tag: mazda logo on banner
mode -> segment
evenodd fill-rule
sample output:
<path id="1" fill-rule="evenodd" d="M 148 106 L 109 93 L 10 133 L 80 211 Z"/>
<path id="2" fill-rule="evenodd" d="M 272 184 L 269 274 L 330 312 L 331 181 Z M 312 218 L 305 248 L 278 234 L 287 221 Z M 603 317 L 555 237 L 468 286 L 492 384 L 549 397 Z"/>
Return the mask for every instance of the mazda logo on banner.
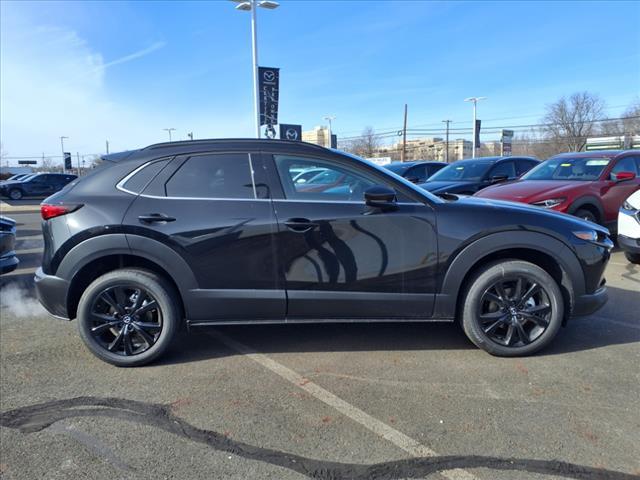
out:
<path id="1" fill-rule="evenodd" d="M 301 141 L 302 133 L 302 126 L 300 125 L 284 124 L 280 124 L 279 128 L 280 134 L 280 139 L 285 140 L 297 141 Z"/>
<path id="2" fill-rule="evenodd" d="M 260 125 L 276 125 L 278 121 L 279 82 L 279 68 L 258 67 L 259 85 Z"/>

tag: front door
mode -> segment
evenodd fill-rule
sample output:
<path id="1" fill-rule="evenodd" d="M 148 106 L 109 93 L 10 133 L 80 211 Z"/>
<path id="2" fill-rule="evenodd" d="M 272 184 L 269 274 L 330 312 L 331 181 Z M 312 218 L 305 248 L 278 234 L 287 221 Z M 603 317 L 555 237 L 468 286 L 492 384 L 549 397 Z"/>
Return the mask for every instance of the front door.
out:
<path id="1" fill-rule="evenodd" d="M 261 173 L 257 166 L 252 167 L 254 160 L 259 162 L 259 154 L 233 153 L 197 154 L 174 158 L 144 189 L 127 212 L 124 224 L 133 227 L 135 234 L 158 239 L 178 253 L 188 264 L 196 279 L 198 288 L 186 293 L 192 321 L 211 321 L 284 320 L 286 304 L 285 291 L 276 263 L 275 246 L 276 222 L 268 191 L 259 180 Z M 144 168 L 155 168 L 153 164 Z"/>
<path id="2" fill-rule="evenodd" d="M 437 262 L 437 248 L 432 207 L 411 197 L 411 192 L 402 192 L 398 184 L 390 185 L 387 177 L 374 169 L 339 156 L 314 158 L 288 155 L 274 155 L 266 159 L 276 185 L 273 202 L 278 222 L 278 257 L 286 282 L 288 302 L 287 319 L 342 319 L 427 318 L 432 315 L 435 290 L 435 273 Z M 384 211 L 367 207 L 364 201 L 364 191 L 372 186 L 386 183 L 398 192 L 397 209 Z M 318 173 L 302 183 L 294 181 L 299 173 L 316 168 Z"/>

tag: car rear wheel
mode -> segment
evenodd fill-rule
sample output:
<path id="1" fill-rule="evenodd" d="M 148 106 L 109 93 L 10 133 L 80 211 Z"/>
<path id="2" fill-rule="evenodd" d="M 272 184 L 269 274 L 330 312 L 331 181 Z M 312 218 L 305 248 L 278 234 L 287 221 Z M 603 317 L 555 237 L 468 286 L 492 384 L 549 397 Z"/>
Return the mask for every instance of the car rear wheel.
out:
<path id="1" fill-rule="evenodd" d="M 92 353 L 102 360 L 117 366 L 139 366 L 149 363 L 165 352 L 179 328 L 181 317 L 176 291 L 165 280 L 152 272 L 136 269 L 122 269 L 107 273 L 90 284 L 80 299 L 77 315 L 80 336 Z"/>
<path id="2" fill-rule="evenodd" d="M 11 189 L 9 193 L 9 197 L 13 200 L 20 200 L 23 196 L 23 194 L 21 190 L 19 189 Z"/>
<path id="3" fill-rule="evenodd" d="M 635 264 L 640 264 L 640 254 L 639 254 L 628 252 L 625 251 L 624 254 L 628 261 Z"/>
<path id="4" fill-rule="evenodd" d="M 516 260 L 504 260 L 485 267 L 471 279 L 465 296 L 462 314 L 462 323 L 465 333 L 475 345 L 494 355 L 501 356 L 520 356 L 532 354 L 549 344 L 556 334 L 562 322 L 564 307 L 563 297 L 557 282 L 545 271 L 532 263 Z"/>
<path id="5" fill-rule="evenodd" d="M 589 221 L 593 223 L 598 223 L 598 220 L 596 216 L 590 210 L 584 209 L 578 209 L 574 214 L 574 216 Z"/>

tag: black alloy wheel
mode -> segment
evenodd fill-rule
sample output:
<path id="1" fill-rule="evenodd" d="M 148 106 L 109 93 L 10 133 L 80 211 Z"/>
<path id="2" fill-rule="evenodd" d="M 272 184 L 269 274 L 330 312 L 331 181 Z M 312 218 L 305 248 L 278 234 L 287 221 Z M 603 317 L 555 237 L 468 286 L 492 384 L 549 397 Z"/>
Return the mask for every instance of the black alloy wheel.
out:
<path id="1" fill-rule="evenodd" d="M 532 354 L 548 345 L 558 332 L 565 314 L 564 299 L 560 286 L 550 274 L 539 266 L 523 260 L 507 259 L 483 265 L 468 282 L 461 313 L 462 326 L 469 339 L 477 346 L 494 355 L 512 357 Z"/>
<path id="2" fill-rule="evenodd" d="M 542 285 L 530 278 L 520 275 L 515 277 L 499 280 L 485 290 L 479 305 L 478 317 L 483 331 L 489 339 L 503 346 L 509 347 L 514 346 L 518 347 L 528 345 L 540 337 L 549 326 L 552 309 L 548 294 Z"/>
<path id="3" fill-rule="evenodd" d="M 146 351 L 154 345 L 160 336 L 163 326 L 162 313 L 156 300 L 147 290 L 133 286 L 119 285 L 107 288 L 96 297 L 91 309 L 91 324 L 90 333 L 98 344 L 110 352 L 126 356 L 137 355 Z"/>
<path id="4" fill-rule="evenodd" d="M 125 268 L 109 272 L 95 279 L 85 290 L 80 299 L 77 310 L 78 329 L 81 337 L 85 344 L 94 355 L 104 361 L 119 366 L 127 367 L 144 365 L 159 357 L 168 349 L 180 326 L 184 317 L 180 306 L 181 301 L 177 291 L 165 278 L 153 272 L 138 268 Z"/>

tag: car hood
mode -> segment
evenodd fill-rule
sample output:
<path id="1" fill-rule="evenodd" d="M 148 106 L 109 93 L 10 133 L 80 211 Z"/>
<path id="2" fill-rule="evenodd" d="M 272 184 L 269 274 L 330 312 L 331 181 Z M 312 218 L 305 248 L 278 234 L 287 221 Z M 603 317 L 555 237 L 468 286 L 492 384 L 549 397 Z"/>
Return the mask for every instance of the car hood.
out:
<path id="1" fill-rule="evenodd" d="M 496 213 L 507 211 L 526 214 L 533 214 L 544 217 L 552 217 L 556 219 L 560 218 L 564 221 L 573 225 L 577 230 L 582 229 L 596 230 L 609 235 L 609 230 L 600 225 L 580 219 L 580 218 L 553 210 L 517 202 L 486 198 L 480 198 L 477 196 L 461 196 L 454 202 L 464 205 L 496 209 Z"/>
<path id="2" fill-rule="evenodd" d="M 474 196 L 478 197 L 509 200 L 526 203 L 564 196 L 575 190 L 583 190 L 590 182 L 586 181 L 538 180 L 520 180 L 511 183 L 491 186 L 480 191 Z"/>
<path id="3" fill-rule="evenodd" d="M 418 185 L 422 188 L 434 193 L 455 193 L 458 191 L 465 191 L 465 189 L 472 188 L 476 185 L 477 182 L 453 181 L 436 181 L 429 181 L 425 183 Z"/>

